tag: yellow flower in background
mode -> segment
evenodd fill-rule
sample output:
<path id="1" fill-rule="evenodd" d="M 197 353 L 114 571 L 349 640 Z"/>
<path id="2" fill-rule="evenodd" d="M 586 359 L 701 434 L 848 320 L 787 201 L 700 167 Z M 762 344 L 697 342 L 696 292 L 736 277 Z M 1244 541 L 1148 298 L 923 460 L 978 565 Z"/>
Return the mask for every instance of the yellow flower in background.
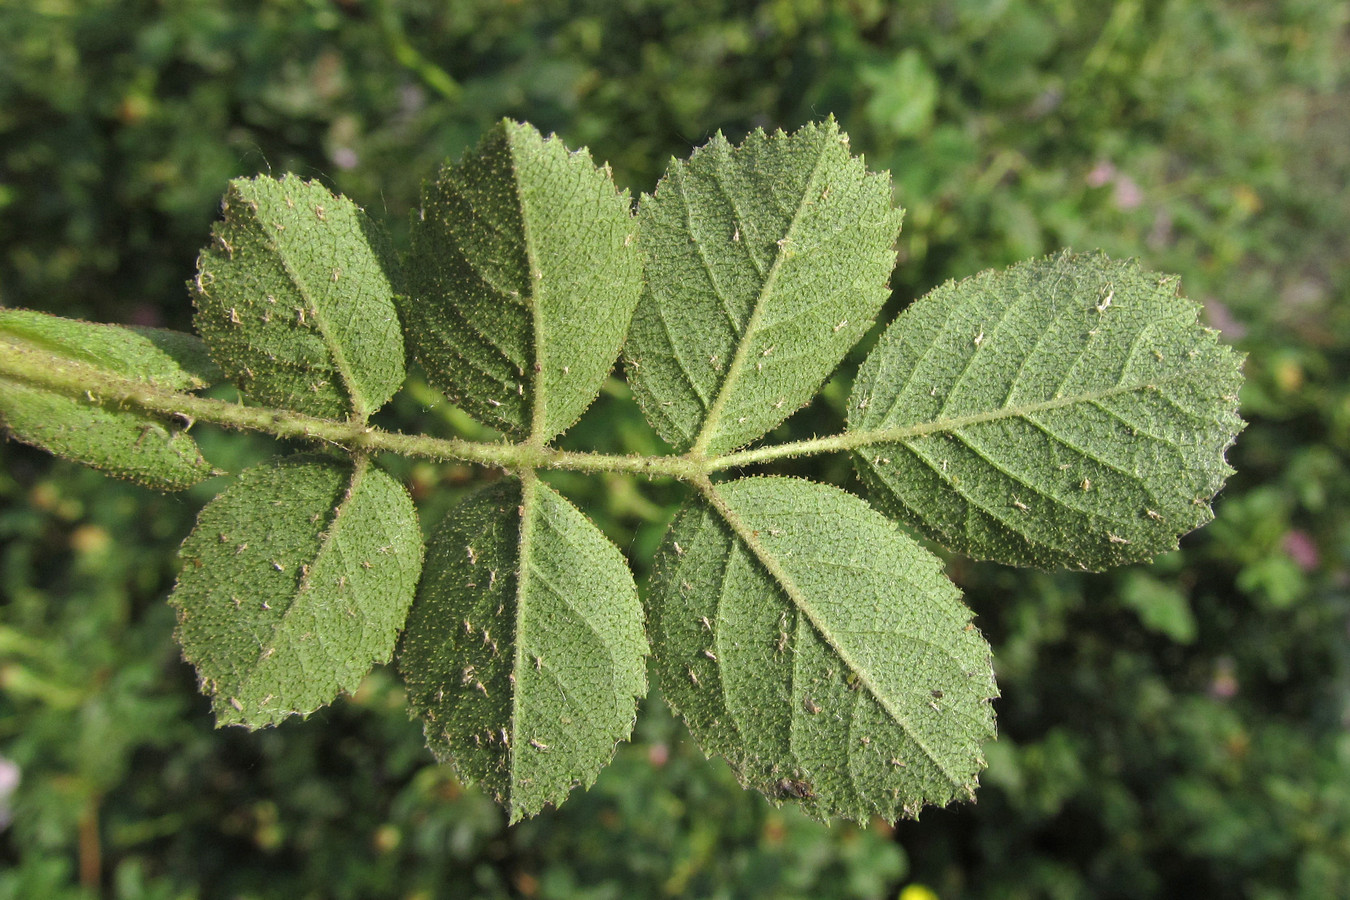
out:
<path id="1" fill-rule="evenodd" d="M 911 884 L 902 889 L 897 900 L 939 900 L 937 893 L 927 886 L 920 884 Z"/>

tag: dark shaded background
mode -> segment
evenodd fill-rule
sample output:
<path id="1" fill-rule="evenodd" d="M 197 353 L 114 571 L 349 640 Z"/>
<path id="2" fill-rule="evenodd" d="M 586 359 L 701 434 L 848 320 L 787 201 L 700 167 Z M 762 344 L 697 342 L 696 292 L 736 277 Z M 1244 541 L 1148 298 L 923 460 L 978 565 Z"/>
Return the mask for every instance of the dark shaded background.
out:
<path id="1" fill-rule="evenodd" d="M 222 481 L 169 497 L 126 485 L 11 443 L 0 452 L 0 898 L 754 897 L 987 898 L 1350 896 L 1350 268 L 1350 8 L 1336 0 L 1071 2 L 1067 0 L 770 0 L 624 0 L 557 2 L 337 0 L 0 0 L 0 301 L 103 321 L 189 327 L 188 279 L 229 177 L 293 170 L 352 196 L 403 240 L 420 181 L 503 116 L 527 119 L 612 163 L 620 185 L 649 191 L 667 162 L 721 129 L 730 137 L 835 115 L 872 168 L 889 168 L 907 215 L 887 318 L 936 283 L 1066 246 L 1140 258 L 1148 268 L 1177 272 L 1214 327 L 1249 355 L 1242 413 L 1252 423 L 1229 457 L 1239 471 L 1217 502 L 1218 520 L 1153 565 L 1099 575 L 1023 572 L 953 560 L 950 567 L 993 643 L 1003 699 L 980 800 L 891 828 L 820 825 L 740 790 L 722 762 L 705 762 L 654 694 L 644 705 L 636 737 L 588 793 L 509 831 L 498 808 L 433 764 L 389 670 L 378 670 L 358 694 L 310 718 L 261 733 L 216 730 L 171 637 L 175 548 Z M 640 577 L 681 490 L 662 483 L 558 476 L 557 481 L 629 554 Z M 655 441 L 617 380 L 567 440 L 571 446 L 656 453 Z M 382 423 L 446 435 L 472 426 L 415 378 Z M 401 464 L 429 524 L 479 476 L 469 467 Z M 858 351 L 814 405 L 793 418 L 778 436 L 836 431 Z M 266 439 L 194 431 L 213 462 L 232 472 L 272 452 Z M 779 469 L 848 485 L 845 460 L 784 462 Z"/>

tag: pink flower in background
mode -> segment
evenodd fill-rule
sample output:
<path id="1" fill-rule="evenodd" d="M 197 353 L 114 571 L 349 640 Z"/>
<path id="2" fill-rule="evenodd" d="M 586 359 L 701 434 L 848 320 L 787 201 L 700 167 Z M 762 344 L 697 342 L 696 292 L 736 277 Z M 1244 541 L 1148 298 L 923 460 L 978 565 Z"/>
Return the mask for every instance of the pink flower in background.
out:
<path id="1" fill-rule="evenodd" d="M 12 816 L 9 801 L 11 796 L 17 789 L 21 780 L 21 771 L 19 765 L 4 757 L 0 756 L 0 830 L 4 829 L 10 823 Z"/>
<path id="2" fill-rule="evenodd" d="M 1216 661 L 1214 672 L 1208 690 L 1211 697 L 1222 700 L 1226 700 L 1236 696 L 1240 688 L 1236 673 L 1236 667 L 1234 661 L 1227 657 L 1222 657 Z"/>
<path id="3" fill-rule="evenodd" d="M 1238 340 L 1245 336 L 1247 332 L 1246 326 L 1236 319 L 1225 305 L 1217 299 L 1212 297 L 1206 297 L 1203 302 L 1205 317 L 1209 324 L 1220 331 L 1228 340 Z"/>
<path id="4" fill-rule="evenodd" d="M 1101 161 L 1089 172 L 1086 178 L 1087 183 L 1090 187 L 1097 188 L 1102 187 L 1112 182 L 1118 173 L 1114 165 L 1106 161 Z"/>
<path id="5" fill-rule="evenodd" d="M 342 169 L 347 170 L 355 168 L 359 163 L 359 159 L 358 155 L 354 149 L 347 147 L 339 147 L 332 152 L 331 157 L 335 165 Z"/>
<path id="6" fill-rule="evenodd" d="M 1115 181 L 1115 188 L 1113 194 L 1113 201 L 1118 208 L 1124 210 L 1135 209 L 1143 203 L 1143 191 L 1133 179 L 1126 175 L 1120 174 Z"/>
<path id="7" fill-rule="evenodd" d="M 1282 545 L 1284 552 L 1305 572 L 1315 571 L 1320 563 L 1320 554 L 1313 538 L 1305 531 L 1298 529 L 1293 529 L 1285 534 Z"/>
<path id="8" fill-rule="evenodd" d="M 1112 201 L 1118 208 L 1124 210 L 1135 209 L 1143 203 L 1144 198 L 1143 191 L 1133 179 L 1119 171 L 1115 165 L 1108 161 L 1100 161 L 1088 173 L 1085 180 L 1089 187 L 1098 188 L 1113 185 Z"/>

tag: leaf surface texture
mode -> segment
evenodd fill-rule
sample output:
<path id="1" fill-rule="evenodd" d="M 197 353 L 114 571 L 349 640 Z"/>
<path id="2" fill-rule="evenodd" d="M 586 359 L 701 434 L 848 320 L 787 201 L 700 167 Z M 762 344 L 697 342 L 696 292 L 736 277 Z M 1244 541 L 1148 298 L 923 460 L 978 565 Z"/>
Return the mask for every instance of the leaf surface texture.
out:
<path id="1" fill-rule="evenodd" d="M 753 478 L 714 485 L 712 499 L 694 499 L 678 513 L 654 563 L 650 612 L 663 694 L 684 718 L 704 751 L 725 756 L 742 781 L 776 800 L 797 798 L 814 816 L 853 818 L 915 816 L 923 805 L 971 796 L 983 764 L 980 743 L 993 735 L 992 697 L 996 696 L 989 648 L 938 560 L 859 499 L 836 488 L 788 478 Z"/>
<path id="2" fill-rule="evenodd" d="M 479 146 L 425 187 L 420 215 L 414 222 L 409 295 L 401 299 L 411 342 L 433 385 L 476 418 L 517 438 L 532 437 L 542 444 L 567 429 L 591 403 L 616 360 L 641 289 L 641 265 L 627 193 L 616 190 L 608 171 L 597 168 L 586 151 L 570 152 L 557 137 L 544 138 L 529 125 L 505 121 L 498 125 Z"/>
<path id="3" fill-rule="evenodd" d="M 941 286 L 901 314 L 865 361 L 850 399 L 848 431 L 867 442 L 853 453 L 859 474 L 879 503 L 954 551 L 1009 564 L 1097 570 L 1150 558 L 1177 546 L 1177 538 L 1210 520 L 1209 501 L 1231 471 L 1223 455 L 1242 426 L 1237 411 L 1241 356 L 1217 342 L 1217 333 L 1197 324 L 1198 305 L 1177 295 L 1176 280 L 1142 271 L 1134 262 L 1067 253 Z"/>
<path id="4" fill-rule="evenodd" d="M 685 161 L 673 161 L 653 194 L 643 197 L 639 213 L 647 283 L 625 351 L 630 383 L 647 419 L 662 437 L 682 451 L 692 447 L 711 455 L 753 442 L 805 403 L 870 325 L 886 299 L 901 213 L 892 208 L 889 175 L 868 173 L 862 159 L 850 156 L 846 138 L 832 121 L 806 126 L 793 134 L 755 132 L 734 148 L 720 134 Z"/>
<path id="5" fill-rule="evenodd" d="M 254 728 L 277 723 L 291 714 L 305 715 L 330 702 L 341 692 L 353 692 L 374 663 L 389 661 L 416 589 L 422 561 L 422 541 L 411 499 L 400 484 L 362 457 L 350 463 L 315 455 L 299 455 L 270 461 L 244 471 L 234 484 L 204 508 L 180 552 L 183 565 L 171 602 L 178 610 L 178 635 L 186 659 L 196 666 L 203 691 L 211 697 L 218 724 L 241 724 Z"/>
<path id="6" fill-rule="evenodd" d="M 321 185 L 288 174 L 279 180 L 264 176 L 233 181 L 223 201 L 223 219 L 215 225 L 211 243 L 200 253 L 197 275 L 189 284 L 197 310 L 194 322 L 216 360 L 250 400 L 322 417 L 353 417 L 362 421 L 386 402 L 401 385 L 405 374 L 403 337 L 394 304 L 390 273 L 392 255 L 364 212 L 347 198 L 333 195 Z"/>
<path id="7" fill-rule="evenodd" d="M 414 713 L 423 720 L 428 743 L 440 759 L 452 762 L 462 778 L 481 784 L 506 807 L 513 821 L 562 802 L 575 784 L 589 785 L 632 729 L 637 698 L 646 692 L 645 659 L 647 652 L 641 609 L 631 575 L 621 554 L 584 515 L 547 485 L 530 476 L 524 482 L 506 481 L 473 495 L 451 510 L 429 547 L 426 573 L 400 646 L 399 662 Z"/>

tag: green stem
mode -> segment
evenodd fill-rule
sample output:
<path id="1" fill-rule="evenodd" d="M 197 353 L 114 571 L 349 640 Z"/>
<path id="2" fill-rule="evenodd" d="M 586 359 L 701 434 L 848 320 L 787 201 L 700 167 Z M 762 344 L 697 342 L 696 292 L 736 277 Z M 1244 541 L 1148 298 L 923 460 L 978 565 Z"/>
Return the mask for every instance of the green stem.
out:
<path id="1" fill-rule="evenodd" d="M 696 448 L 681 456 L 618 455 L 557 450 L 537 443 L 491 443 L 390 432 L 357 422 L 326 419 L 281 409 L 247 406 L 161 388 L 144 381 L 119 376 L 51 351 L 38 344 L 10 335 L 0 335 L 0 376 L 111 409 L 130 408 L 187 423 L 204 422 L 228 428 L 258 431 L 279 437 L 324 442 L 357 453 L 383 452 L 441 460 L 454 459 L 486 466 L 513 469 L 563 469 L 585 472 L 620 472 L 699 483 L 711 473 L 788 458 L 854 450 L 870 446 L 904 443 L 924 435 L 946 432 L 1001 419 L 1022 417 L 1085 402 L 1097 402 L 1121 393 L 1158 389 L 1156 384 L 1132 384 L 893 428 L 852 432 L 707 457 Z"/>
<path id="2" fill-rule="evenodd" d="M 950 430 L 1012 415 L 1023 415 L 1082 401 L 1084 397 L 1067 397 L 1016 408 L 998 410 L 898 428 L 846 433 L 707 457 L 695 450 L 680 456 L 619 455 L 558 450 L 533 443 L 490 443 L 387 431 L 357 422 L 319 418 L 288 410 L 243 405 L 163 388 L 142 380 L 120 376 L 11 335 L 0 335 L 0 378 L 9 379 L 114 410 L 128 408 L 191 425 L 197 423 L 261 432 L 278 437 L 322 442 L 358 453 L 388 452 L 410 457 L 460 461 L 508 469 L 564 469 L 583 472 L 619 472 L 699 483 L 715 472 L 788 458 L 859 449 L 870 445 L 898 443 L 927 434 Z M 1122 389 L 1114 389 L 1093 396 L 1098 399 Z"/>
<path id="3" fill-rule="evenodd" d="M 287 410 L 250 406 L 178 392 L 136 379 L 126 378 L 49 351 L 34 344 L 8 335 L 0 337 L 0 376 L 114 410 L 130 408 L 187 424 L 212 424 L 227 428 L 257 431 L 283 438 L 319 441 L 357 452 L 390 452 L 405 456 L 444 460 L 454 459 L 487 466 L 512 469 L 555 468 L 583 471 L 613 471 L 690 480 L 705 469 L 687 456 L 647 457 L 563 451 L 524 444 L 480 442 L 392 432 L 359 423 L 310 416 Z"/>
<path id="4" fill-rule="evenodd" d="M 760 447 L 750 450 L 735 452 L 711 458 L 706 462 L 705 469 L 710 472 L 767 462 L 772 460 L 805 456 L 851 449 L 877 442 L 877 432 L 852 432 L 833 436 Z"/>

